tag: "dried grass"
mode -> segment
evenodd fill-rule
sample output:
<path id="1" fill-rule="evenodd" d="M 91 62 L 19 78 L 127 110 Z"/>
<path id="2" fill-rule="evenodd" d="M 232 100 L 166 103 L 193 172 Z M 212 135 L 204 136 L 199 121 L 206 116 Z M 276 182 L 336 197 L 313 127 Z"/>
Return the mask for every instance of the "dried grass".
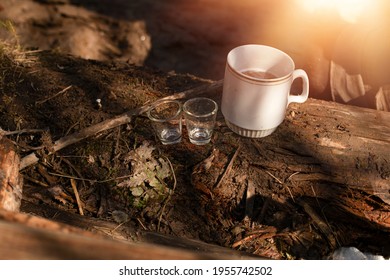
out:
<path id="1" fill-rule="evenodd" d="M 31 51 L 23 49 L 19 42 L 19 38 L 15 28 L 11 21 L 7 20 L 5 21 L 0 21 L 0 30 L 6 33 L 6 39 L 0 39 L 0 79 L 4 76 L 4 72 L 8 70 L 13 70 L 17 67 L 22 66 L 27 66 L 36 61 L 34 54 L 38 51 Z"/>

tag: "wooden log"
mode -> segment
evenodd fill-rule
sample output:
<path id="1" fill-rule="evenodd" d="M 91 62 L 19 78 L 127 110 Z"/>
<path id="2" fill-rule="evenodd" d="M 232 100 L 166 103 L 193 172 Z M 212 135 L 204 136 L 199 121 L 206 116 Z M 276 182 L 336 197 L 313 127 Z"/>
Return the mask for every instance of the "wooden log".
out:
<path id="1" fill-rule="evenodd" d="M 0 250 L 0 259 L 77 259 L 138 259 L 204 259 L 207 257 L 201 255 L 174 249 L 145 244 L 128 244 L 113 240 L 98 238 L 90 238 L 72 233 L 64 234 L 60 232 L 50 231 L 34 228 L 30 228 L 20 224 L 0 221 L 0 231 L 1 235 Z"/>
<path id="2" fill-rule="evenodd" d="M 293 104 L 290 108 L 285 123 L 277 135 L 279 141 L 283 144 L 285 149 L 289 149 L 296 152 L 301 160 L 303 156 L 310 157 L 310 164 L 297 165 L 297 162 L 289 167 L 292 172 L 297 172 L 290 180 L 295 181 L 326 181 L 334 184 L 343 185 L 347 188 L 361 191 L 379 198 L 390 205 L 390 125 L 390 113 L 375 110 L 343 105 L 336 103 L 317 100 L 312 100 L 302 105 Z"/>
<path id="3" fill-rule="evenodd" d="M 285 120 L 271 136 L 263 138 L 243 141 L 248 146 L 251 142 L 256 148 L 258 153 L 248 159 L 255 168 L 259 169 L 260 185 L 267 186 L 270 179 L 272 183 L 281 185 L 290 192 L 285 197 L 298 198 L 306 197 L 312 208 L 318 208 L 317 212 L 324 214 L 330 220 L 357 226 L 361 228 L 390 232 L 390 125 L 390 113 L 318 100 L 309 99 L 305 104 L 290 104 Z"/>
<path id="4" fill-rule="evenodd" d="M 55 231 L 68 232 L 74 232 L 85 235 L 92 234 L 102 235 L 109 238 L 123 241 L 132 240 L 136 237 L 137 241 L 152 244 L 167 246 L 171 248 L 176 248 L 183 249 L 198 253 L 205 253 L 211 258 L 217 258 L 250 259 L 254 258 L 259 259 L 265 259 L 265 258 L 238 251 L 212 244 L 210 244 L 197 240 L 190 239 L 183 237 L 162 235 L 158 233 L 146 231 L 139 231 L 125 224 L 119 225 L 111 221 L 94 218 L 93 217 L 83 216 L 54 208 L 47 205 L 37 205 L 24 200 L 20 211 L 25 211 L 35 216 L 18 215 L 13 213 L 2 214 L 0 210 L 0 220 L 17 221 L 31 227 L 37 227 Z M 41 216 L 46 217 L 50 217 L 50 220 L 40 218 Z"/>
<path id="5" fill-rule="evenodd" d="M 133 260 L 190 259 L 260 259 L 255 256 L 238 252 L 225 248 L 200 242 L 185 240 L 182 238 L 170 238 L 155 234 L 146 234 L 145 237 L 146 242 L 141 241 L 133 242 L 126 240 L 115 240 L 105 235 L 100 234 L 96 232 L 87 231 L 64 224 L 27 214 L 11 212 L 0 210 L 0 259 L 58 259 L 62 260 L 67 259 L 89 259 L 93 260 L 102 259 L 112 260 L 125 259 Z M 80 219 L 88 220 L 88 217 L 79 216 Z M 84 222 L 84 224 L 91 224 L 91 222 Z M 178 243 L 181 246 L 173 246 Z"/>
<path id="6" fill-rule="evenodd" d="M 19 166 L 20 162 L 19 157 L 15 150 L 14 146 L 12 142 L 6 138 L 0 135 L 0 209 L 5 209 L 11 211 L 19 211 L 21 203 L 22 195 L 23 181 L 21 176 L 19 173 Z"/>

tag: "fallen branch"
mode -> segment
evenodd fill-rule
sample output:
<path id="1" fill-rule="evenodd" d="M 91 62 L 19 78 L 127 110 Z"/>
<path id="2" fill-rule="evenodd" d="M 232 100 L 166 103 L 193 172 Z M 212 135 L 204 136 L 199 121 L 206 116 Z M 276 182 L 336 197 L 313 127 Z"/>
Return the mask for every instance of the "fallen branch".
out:
<path id="1" fill-rule="evenodd" d="M 2 130 L 0 127 L 0 136 L 6 136 L 18 134 L 32 133 L 41 133 L 45 131 L 44 129 L 25 129 L 13 131 L 8 131 Z"/>
<path id="2" fill-rule="evenodd" d="M 138 116 L 144 114 L 152 104 L 148 104 L 150 105 L 145 105 L 122 114 L 94 125 L 93 125 L 73 134 L 61 138 L 54 143 L 51 154 L 52 154 L 68 146 L 104 131 L 117 127 L 121 125 L 129 123 L 134 116 Z M 187 99 L 196 96 L 205 94 L 209 94 L 222 88 L 223 81 L 221 80 L 204 85 L 182 92 L 165 97 L 158 100 L 156 102 L 163 100 L 168 100 Z M 36 153 L 32 153 L 21 159 L 19 171 L 25 168 L 38 162 L 39 158 Z"/>

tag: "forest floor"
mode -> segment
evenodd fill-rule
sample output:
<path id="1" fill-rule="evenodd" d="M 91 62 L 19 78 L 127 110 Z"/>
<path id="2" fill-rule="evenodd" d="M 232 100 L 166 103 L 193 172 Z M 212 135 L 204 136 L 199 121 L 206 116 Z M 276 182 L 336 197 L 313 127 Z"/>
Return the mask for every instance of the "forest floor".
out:
<path id="1" fill-rule="evenodd" d="M 273 174 L 258 173 L 257 156 L 272 156 L 272 151 L 264 151 L 255 141 L 236 137 L 226 126 L 220 113 L 212 142 L 204 146 L 193 146 L 185 136 L 182 142 L 174 146 L 164 146 L 156 140 L 148 119 L 143 115 L 135 116 L 126 124 L 102 131 L 53 153 L 53 147 L 57 140 L 72 136 L 87 128 L 148 104 L 162 97 L 210 84 L 222 78 L 226 54 L 235 45 L 247 42 L 254 32 L 247 29 L 258 23 L 259 17 L 248 17 L 241 21 L 237 21 L 237 9 L 248 14 L 255 12 L 253 1 L 227 1 L 223 7 L 219 1 L 164 1 L 142 0 L 133 1 L 43 0 L 6 0 L 0 3 L 1 36 L 3 40 L 0 44 L 0 129 L 19 132 L 8 136 L 15 143 L 22 158 L 32 153 L 39 157 L 39 162 L 25 167 L 21 172 L 24 178 L 22 211 L 35 213 L 54 220 L 62 212 L 80 215 L 81 208 L 85 217 L 107 221 L 130 230 L 126 232 L 127 238 L 136 240 L 138 232 L 149 231 L 207 242 L 273 259 L 324 259 L 330 256 L 334 247 L 316 230 L 301 205 L 295 203 L 295 199 L 305 195 L 305 189 L 286 189 Z M 272 19 L 271 1 L 264 1 L 261 13 Z M 358 244 L 362 239 L 363 234 L 355 239 L 351 236 L 351 244 Z M 82 203 L 76 202 L 75 187 Z M 266 176 L 267 187 L 262 188 Z M 350 244 L 339 239 L 340 244 Z"/>

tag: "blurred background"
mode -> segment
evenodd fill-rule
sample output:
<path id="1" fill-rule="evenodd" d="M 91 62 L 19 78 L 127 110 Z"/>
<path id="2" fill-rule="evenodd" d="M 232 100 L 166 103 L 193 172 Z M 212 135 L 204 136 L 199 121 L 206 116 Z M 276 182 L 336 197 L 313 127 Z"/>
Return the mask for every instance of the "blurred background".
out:
<path id="1" fill-rule="evenodd" d="M 0 4 L 0 20 L 3 24 L 10 19 L 19 44 L 24 48 L 35 49 L 51 49 L 68 53 L 88 59 L 125 61 L 158 69 L 164 71 L 174 71 L 178 73 L 189 73 L 203 78 L 215 80 L 223 78 L 226 56 L 229 50 L 239 45 L 252 43 L 269 45 L 282 49 L 293 57 L 297 68 L 303 68 L 308 72 L 311 83 L 311 97 L 326 99 L 330 99 L 328 84 L 329 66 L 335 42 L 346 27 L 370 24 L 374 22 L 386 26 L 387 10 L 383 8 L 388 5 L 385 0 L 226 0 L 167 0 L 161 1 L 143 0 L 2 0 Z M 10 32 L 3 29 L 0 33 L 1 38 L 10 37 Z M 351 49 L 356 46 L 346 46 Z"/>

